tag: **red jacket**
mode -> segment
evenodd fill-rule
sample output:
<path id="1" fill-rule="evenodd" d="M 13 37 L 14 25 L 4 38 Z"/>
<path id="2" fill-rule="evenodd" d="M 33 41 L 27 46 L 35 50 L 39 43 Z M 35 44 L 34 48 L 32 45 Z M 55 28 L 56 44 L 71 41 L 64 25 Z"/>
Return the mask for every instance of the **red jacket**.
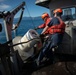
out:
<path id="1" fill-rule="evenodd" d="M 58 25 L 54 25 L 50 27 L 49 26 L 48 32 L 49 34 L 60 33 L 64 33 L 65 31 L 65 26 L 66 26 L 64 22 L 60 19 L 58 18 L 60 22 L 60 24 Z"/>
<path id="2" fill-rule="evenodd" d="M 47 18 L 46 22 L 45 23 L 40 25 L 40 26 L 37 27 L 40 28 L 45 28 L 46 26 L 47 24 L 48 26 L 49 21 L 50 23 L 51 18 Z M 43 34 L 48 34 L 48 29 L 47 31 Z"/>

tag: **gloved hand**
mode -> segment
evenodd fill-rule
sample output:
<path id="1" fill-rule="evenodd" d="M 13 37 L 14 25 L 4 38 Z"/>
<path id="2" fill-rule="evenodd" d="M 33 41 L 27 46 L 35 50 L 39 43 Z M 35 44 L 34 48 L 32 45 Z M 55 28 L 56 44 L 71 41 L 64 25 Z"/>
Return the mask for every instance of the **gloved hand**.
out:
<path id="1" fill-rule="evenodd" d="M 35 28 L 33 29 L 35 30 L 40 29 L 37 27 Z"/>
<path id="2" fill-rule="evenodd" d="M 44 34 L 40 34 L 40 37 L 44 37 Z"/>
<path id="3" fill-rule="evenodd" d="M 39 38 L 40 36 L 41 39 L 42 44 L 44 41 L 44 34 L 40 34 Z"/>

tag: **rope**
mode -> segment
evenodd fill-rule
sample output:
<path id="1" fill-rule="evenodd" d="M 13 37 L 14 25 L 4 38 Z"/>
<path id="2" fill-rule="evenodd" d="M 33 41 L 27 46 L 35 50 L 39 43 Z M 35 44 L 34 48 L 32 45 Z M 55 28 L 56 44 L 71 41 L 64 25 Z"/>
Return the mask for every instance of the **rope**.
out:
<path id="1" fill-rule="evenodd" d="M 19 43 L 9 46 L 9 47 L 13 47 L 18 45 L 21 44 L 27 43 L 31 41 L 37 39 L 41 39 L 39 38 L 34 38 L 28 41 Z M 10 41 L 6 43 L 6 44 L 12 41 L 10 39 Z"/>
<path id="2" fill-rule="evenodd" d="M 14 30 L 16 30 L 17 29 L 22 19 L 23 14 L 24 10 L 24 8 L 22 8 L 22 11 L 19 19 L 17 23 L 14 28 L 11 29 Z M 17 31 L 15 31 L 15 32 L 16 32 Z"/>
<path id="3" fill-rule="evenodd" d="M 37 39 L 41 39 L 39 38 L 35 38 L 28 40 L 29 41 L 19 43 L 9 46 L 10 47 L 11 47 L 21 44 L 27 43 L 31 41 Z M 7 45 L 11 43 L 13 41 L 11 40 L 8 41 L 2 45 L 8 44 Z"/>
<path id="4" fill-rule="evenodd" d="M 27 7 L 27 4 L 26 7 L 28 13 L 30 17 L 34 28 L 36 28 L 32 18 Z"/>
<path id="5" fill-rule="evenodd" d="M 20 18 L 17 24 L 19 25 L 22 19 L 23 14 L 24 10 L 24 8 L 22 8 L 22 12 L 21 13 Z"/>
<path id="6" fill-rule="evenodd" d="M 71 71 L 69 69 L 67 65 L 67 62 L 65 62 L 65 67 L 67 71 L 68 71 L 70 75 L 73 75 Z"/>

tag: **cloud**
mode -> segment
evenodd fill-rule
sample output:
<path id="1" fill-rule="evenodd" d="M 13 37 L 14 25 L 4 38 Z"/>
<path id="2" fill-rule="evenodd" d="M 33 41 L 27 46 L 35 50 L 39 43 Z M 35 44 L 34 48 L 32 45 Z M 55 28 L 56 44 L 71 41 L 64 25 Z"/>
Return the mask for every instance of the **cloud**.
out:
<path id="1" fill-rule="evenodd" d="M 10 6 L 2 3 L 0 5 L 0 10 L 5 10 L 9 8 L 10 8 Z"/>
<path id="2" fill-rule="evenodd" d="M 0 0 L 0 2 L 6 1 L 4 0 Z"/>

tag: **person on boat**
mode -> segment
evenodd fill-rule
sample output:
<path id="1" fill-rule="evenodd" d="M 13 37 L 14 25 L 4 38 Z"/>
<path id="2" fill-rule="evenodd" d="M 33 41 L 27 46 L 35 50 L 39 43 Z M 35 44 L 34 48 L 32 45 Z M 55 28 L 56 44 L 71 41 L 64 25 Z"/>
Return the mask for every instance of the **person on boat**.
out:
<path id="1" fill-rule="evenodd" d="M 50 21 L 51 19 L 48 13 L 43 13 L 41 17 L 43 19 L 44 23 L 35 28 L 35 30 L 40 29 L 42 29 L 46 27 Z M 46 34 L 43 36 L 44 35 L 39 35 L 42 37 L 42 41 L 43 43 L 44 36 L 48 37 L 48 36 L 45 36 L 48 35 L 49 33 L 48 29 L 43 33 Z"/>
<path id="2" fill-rule="evenodd" d="M 43 30 L 41 34 L 41 35 L 45 35 L 45 33 L 48 29 L 49 31 L 49 33 L 50 35 L 48 39 L 48 43 L 46 45 L 41 51 L 39 54 L 37 61 L 39 65 L 41 64 L 44 57 L 46 57 L 50 59 L 51 60 L 53 60 L 52 56 L 53 58 L 53 51 L 52 50 L 59 46 L 61 44 L 65 30 L 65 26 L 66 26 L 64 22 L 62 21 L 61 16 L 63 12 L 61 8 L 57 8 L 59 9 L 55 9 L 53 12 L 54 16 L 48 24 Z"/>

